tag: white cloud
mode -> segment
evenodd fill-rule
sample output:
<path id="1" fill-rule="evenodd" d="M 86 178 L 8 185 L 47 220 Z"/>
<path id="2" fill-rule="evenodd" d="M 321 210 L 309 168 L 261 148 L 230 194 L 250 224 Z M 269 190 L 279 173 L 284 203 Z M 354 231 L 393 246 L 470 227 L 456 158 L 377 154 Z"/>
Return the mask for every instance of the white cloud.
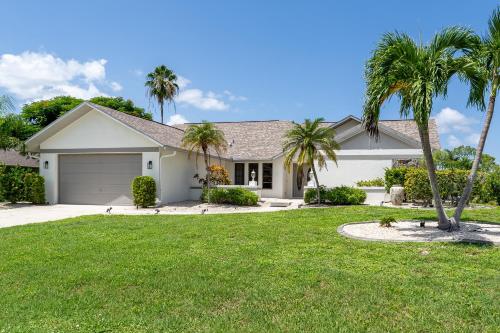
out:
<path id="1" fill-rule="evenodd" d="M 473 132 L 471 125 L 477 123 L 476 119 L 467 117 L 463 114 L 458 111 L 448 107 L 446 107 L 439 112 L 435 117 L 438 125 L 439 133 L 444 134 L 453 132 L 468 133 Z"/>
<path id="2" fill-rule="evenodd" d="M 454 135 L 449 135 L 447 139 L 447 142 L 449 146 L 453 148 L 453 147 L 457 147 L 461 145 L 462 145 L 462 141 Z"/>
<path id="3" fill-rule="evenodd" d="M 168 122 L 167 120 L 167 125 L 171 125 L 182 124 L 189 122 L 188 121 L 185 117 L 179 114 L 175 114 L 170 116 Z"/>
<path id="4" fill-rule="evenodd" d="M 229 105 L 222 100 L 218 98 L 213 92 L 208 92 L 206 93 L 199 89 L 188 89 L 184 90 L 181 90 L 179 94 L 176 99 L 177 103 L 193 106 L 200 109 L 205 110 L 216 110 L 220 111 L 228 109 Z"/>
<path id="5" fill-rule="evenodd" d="M 239 96 L 235 95 L 230 91 L 229 90 L 225 90 L 224 93 L 228 98 L 231 101 L 246 101 L 247 99 L 247 97 L 243 96 Z"/>
<path id="6" fill-rule="evenodd" d="M 111 83 L 110 81 L 110 86 L 113 91 L 117 92 L 122 90 L 123 88 L 118 82 L 112 81 Z"/>
<path id="7" fill-rule="evenodd" d="M 132 71 L 134 75 L 142 77 L 144 74 L 144 72 L 143 71 L 139 69 L 136 69 Z"/>
<path id="8" fill-rule="evenodd" d="M 184 77 L 179 75 L 177 78 L 177 83 L 179 87 L 179 89 L 185 89 L 191 82 L 190 80 Z"/>
<path id="9" fill-rule="evenodd" d="M 468 145 L 476 146 L 478 143 L 480 136 L 480 134 L 478 133 L 473 133 L 465 137 L 465 143 L 470 144 Z"/>
<path id="10" fill-rule="evenodd" d="M 27 51 L 20 54 L 4 54 L 0 56 L 0 87 L 4 88 L 7 92 L 22 100 L 35 100 L 51 98 L 60 95 L 70 95 L 79 98 L 88 99 L 96 96 L 105 95 L 96 85 L 98 83 L 103 83 L 106 76 L 106 71 L 105 66 L 108 60 L 102 59 L 84 62 L 80 62 L 73 59 L 65 60 L 48 53 L 40 53 Z M 121 87 L 117 82 L 113 82 L 110 87 L 114 90 Z"/>

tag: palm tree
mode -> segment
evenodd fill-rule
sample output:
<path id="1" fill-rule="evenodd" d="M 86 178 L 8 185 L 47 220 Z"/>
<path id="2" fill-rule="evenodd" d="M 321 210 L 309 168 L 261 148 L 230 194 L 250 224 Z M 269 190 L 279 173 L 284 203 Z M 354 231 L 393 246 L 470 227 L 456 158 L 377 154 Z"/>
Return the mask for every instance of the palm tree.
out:
<path id="1" fill-rule="evenodd" d="M 480 43 L 480 39 L 471 30 L 458 27 L 450 27 L 436 34 L 428 45 L 417 44 L 408 35 L 399 33 L 389 33 L 385 34 L 367 63 L 366 74 L 367 88 L 364 108 L 363 121 L 365 128 L 370 135 L 378 137 L 378 123 L 382 104 L 393 96 L 400 97 L 400 116 L 407 118 L 412 114 L 417 125 L 432 191 L 435 205 L 438 215 L 438 228 L 445 230 L 450 230 L 459 226 L 448 218 L 445 212 L 439 192 L 429 136 L 429 123 L 434 98 L 440 96 L 445 97 L 449 80 L 455 75 L 471 84 L 471 90 L 468 103 L 472 105 L 481 105 L 482 101 L 475 88 L 481 85 L 482 79 L 475 65 L 464 56 L 472 51 Z"/>
<path id="2" fill-rule="evenodd" d="M 315 180 L 317 193 L 317 202 L 319 206 L 321 201 L 320 194 L 320 187 L 314 162 L 316 161 L 320 170 L 326 166 L 326 162 L 325 155 L 331 160 L 337 163 L 335 150 L 341 149 L 339 145 L 334 138 L 335 132 L 330 126 L 321 126 L 322 118 L 317 118 L 312 121 L 309 119 L 305 119 L 304 124 L 299 124 L 295 123 L 292 129 L 287 132 L 284 137 L 283 150 L 286 153 L 284 161 L 285 168 L 289 172 L 295 158 L 297 158 L 297 174 L 303 174 L 304 167 L 309 166 L 311 167 Z"/>
<path id="3" fill-rule="evenodd" d="M 147 80 L 145 84 L 147 88 L 148 94 L 150 98 L 154 98 L 160 107 L 161 119 L 162 124 L 163 122 L 163 117 L 164 113 L 163 110 L 165 101 L 166 103 L 174 102 L 174 97 L 178 94 L 179 88 L 178 84 L 176 83 L 177 77 L 175 73 L 164 65 L 162 65 L 155 68 L 153 72 L 147 74 Z"/>
<path id="4" fill-rule="evenodd" d="M 479 66 L 482 68 L 485 76 L 485 84 L 481 87 L 483 92 L 489 88 L 490 94 L 485 120 L 476 151 L 475 158 L 463 192 L 455 212 L 454 217 L 456 221 L 460 221 L 461 215 L 470 197 L 480 164 L 486 140 L 494 112 L 496 97 L 500 84 L 500 7 L 497 7 L 490 18 L 488 24 L 488 31 L 477 51 L 471 55 L 472 61 L 477 61 Z"/>
<path id="5" fill-rule="evenodd" d="M 210 202 L 210 181 L 211 177 L 210 160 L 211 147 L 220 158 L 221 153 L 226 151 L 228 145 L 225 139 L 223 132 L 217 128 L 214 124 L 207 121 L 202 121 L 202 123 L 190 125 L 185 132 L 182 141 L 182 146 L 188 149 L 189 153 L 188 158 L 195 151 L 197 158 L 201 150 L 203 153 L 206 171 L 206 179 L 208 198 L 208 202 Z"/>

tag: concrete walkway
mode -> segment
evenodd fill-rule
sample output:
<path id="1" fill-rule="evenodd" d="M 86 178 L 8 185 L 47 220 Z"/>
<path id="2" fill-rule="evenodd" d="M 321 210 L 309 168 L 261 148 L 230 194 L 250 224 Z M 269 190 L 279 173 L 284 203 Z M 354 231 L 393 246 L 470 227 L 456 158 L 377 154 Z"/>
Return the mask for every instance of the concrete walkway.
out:
<path id="1" fill-rule="evenodd" d="M 158 214 L 154 208 L 142 209 L 137 209 L 132 206 L 112 206 L 111 215 L 156 215 L 154 214 L 169 215 L 202 214 L 215 214 L 270 212 L 284 210 L 297 209 L 304 201 L 296 199 L 262 199 L 262 202 L 256 207 L 247 207 L 224 205 L 211 205 L 205 204 L 195 201 L 189 201 L 172 204 L 158 208 Z M 106 210 L 111 206 L 93 205 L 64 205 L 60 204 L 52 205 L 42 205 L 38 206 L 23 204 L 18 204 L 14 205 L 6 205 L 0 206 L 0 228 L 33 223 L 37 223 L 87 215 L 103 214 L 107 214 Z M 290 203 L 290 205 L 283 207 L 272 207 L 276 202 L 281 203 Z"/>

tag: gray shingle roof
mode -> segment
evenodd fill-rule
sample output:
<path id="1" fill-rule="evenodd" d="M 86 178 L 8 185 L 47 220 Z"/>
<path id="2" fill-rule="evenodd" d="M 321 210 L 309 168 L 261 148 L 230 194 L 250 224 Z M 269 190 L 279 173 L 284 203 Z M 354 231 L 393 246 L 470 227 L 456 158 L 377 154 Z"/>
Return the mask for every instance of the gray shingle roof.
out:
<path id="1" fill-rule="evenodd" d="M 0 149 L 0 164 L 11 166 L 19 166 L 36 168 L 39 166 L 39 162 L 37 159 L 29 158 L 18 153 L 17 151 L 11 150 L 3 151 L 5 150 Z"/>
<path id="2" fill-rule="evenodd" d="M 273 158 L 282 153 L 282 143 L 284 134 L 293 126 L 293 121 L 273 120 L 267 121 L 215 122 L 216 126 L 223 131 L 229 146 L 228 151 L 221 157 L 237 160 L 268 160 Z M 176 148 L 181 148 L 181 143 L 184 131 L 190 124 L 182 124 L 170 126 L 137 117 L 105 107 L 90 103 L 89 104 L 93 107 L 105 113 L 144 134 L 161 144 Z M 416 123 L 411 120 L 384 120 L 379 122 L 392 129 L 402 133 L 411 138 L 420 141 Z M 438 149 L 440 148 L 439 139 L 436 123 L 432 118 L 430 121 L 430 135 L 432 147 Z M 336 122 L 324 122 L 324 125 L 332 125 Z"/>

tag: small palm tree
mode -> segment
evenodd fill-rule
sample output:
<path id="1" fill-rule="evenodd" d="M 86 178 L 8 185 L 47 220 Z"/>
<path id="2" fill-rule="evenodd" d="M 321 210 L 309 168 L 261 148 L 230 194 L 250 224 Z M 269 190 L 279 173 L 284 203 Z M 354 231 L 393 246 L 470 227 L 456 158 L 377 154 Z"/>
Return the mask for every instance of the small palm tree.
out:
<path id="1" fill-rule="evenodd" d="M 198 158 L 200 151 L 203 153 L 206 171 L 206 181 L 208 193 L 208 202 L 210 202 L 210 181 L 211 177 L 210 160 L 210 149 L 212 148 L 218 156 L 227 150 L 228 145 L 224 137 L 224 133 L 220 130 L 212 123 L 204 121 L 200 124 L 195 124 L 191 125 L 186 129 L 182 141 L 182 146 L 188 149 L 189 153 L 188 158 L 194 152 Z"/>
<path id="2" fill-rule="evenodd" d="M 490 18 L 488 24 L 488 30 L 487 34 L 483 39 L 477 51 L 471 54 L 470 59 L 478 65 L 483 70 L 484 78 L 484 84 L 478 87 L 481 91 L 478 93 L 484 94 L 489 87 L 490 95 L 485 120 L 476 151 L 475 158 L 463 192 L 454 215 L 455 220 L 459 221 L 464 208 L 468 201 L 472 192 L 473 186 L 481 161 L 483 151 L 493 116 L 496 99 L 496 95 L 500 86 L 500 8 L 497 7 Z"/>
<path id="3" fill-rule="evenodd" d="M 437 33 L 428 45 L 417 44 L 407 34 L 393 33 L 385 34 L 367 64 L 366 73 L 367 88 L 363 119 L 366 131 L 377 138 L 381 105 L 393 96 L 400 97 L 400 116 L 407 118 L 412 114 L 417 125 L 432 191 L 435 205 L 439 219 L 438 228 L 443 229 L 451 229 L 459 226 L 449 220 L 444 210 L 439 192 L 429 136 L 429 119 L 432 111 L 433 99 L 438 96 L 446 96 L 448 83 L 452 76 L 456 75 L 471 84 L 471 93 L 469 97 L 469 104 L 481 105 L 481 98 L 477 96 L 475 87 L 481 84 L 481 76 L 475 65 L 464 56 L 472 51 L 479 44 L 480 40 L 471 30 L 458 27 L 451 27 Z"/>
<path id="4" fill-rule="evenodd" d="M 320 170 L 326 166 L 326 162 L 325 155 L 331 160 L 337 163 L 335 150 L 341 149 L 339 145 L 334 139 L 335 131 L 330 127 L 320 125 L 324 118 L 317 118 L 312 121 L 306 118 L 303 124 L 294 124 L 293 128 L 288 131 L 284 137 L 283 149 L 285 153 L 284 165 L 288 173 L 296 157 L 297 161 L 297 174 L 303 174 L 304 167 L 308 166 L 312 169 L 316 185 L 317 193 L 317 202 L 319 206 L 321 201 L 320 194 L 320 187 L 314 162 L 316 161 Z"/>
<path id="5" fill-rule="evenodd" d="M 178 84 L 176 83 L 177 77 L 175 73 L 164 65 L 162 65 L 155 68 L 153 72 L 147 74 L 147 80 L 145 84 L 148 94 L 150 98 L 154 98 L 160 107 L 161 121 L 163 124 L 164 114 L 163 110 L 165 102 L 169 103 L 174 102 L 174 97 L 178 94 L 179 88 Z"/>

